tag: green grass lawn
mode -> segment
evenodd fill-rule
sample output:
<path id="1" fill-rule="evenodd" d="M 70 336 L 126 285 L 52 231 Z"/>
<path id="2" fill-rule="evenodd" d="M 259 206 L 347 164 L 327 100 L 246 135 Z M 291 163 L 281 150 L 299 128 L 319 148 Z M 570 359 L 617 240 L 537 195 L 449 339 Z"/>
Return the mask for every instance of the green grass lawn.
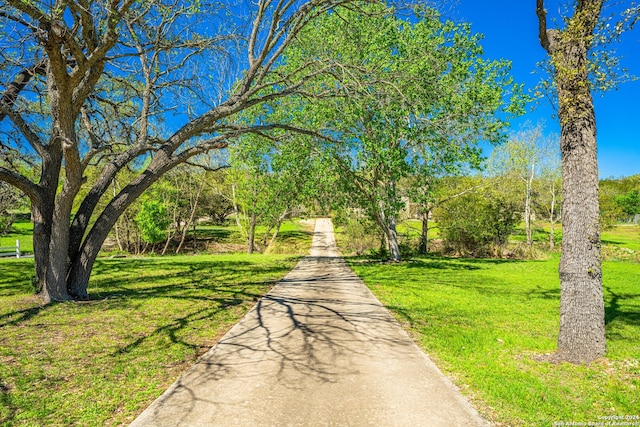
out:
<path id="1" fill-rule="evenodd" d="M 555 422 L 596 422 L 599 416 L 622 415 L 640 415 L 640 266 L 636 263 L 604 263 L 604 273 L 608 350 L 607 357 L 588 366 L 578 366 L 540 361 L 540 356 L 555 352 L 559 320 L 559 303 L 558 256 L 545 261 L 521 261 L 425 258 L 394 264 L 367 262 L 354 258 L 350 260 L 355 271 L 410 332 L 422 347 L 477 405 L 484 416 L 500 426 L 551 426 Z"/>
<path id="2" fill-rule="evenodd" d="M 635 251 L 640 251 L 640 226 L 636 225 L 619 225 L 610 230 L 604 230 L 601 236 L 603 245 L 609 245 L 626 248 Z"/>
<path id="3" fill-rule="evenodd" d="M 234 221 L 224 225 L 199 225 L 196 230 L 198 240 L 217 243 L 211 245 L 207 251 L 211 253 L 220 252 L 245 252 L 247 241 Z M 298 219 L 283 221 L 277 241 L 270 253 L 305 255 L 310 247 L 310 237 L 313 232 L 312 222 L 302 222 Z M 15 246 L 16 240 L 20 240 L 21 252 L 28 254 L 33 254 L 33 224 L 28 220 L 17 220 L 12 224 L 13 231 L 9 234 L 0 236 L 0 247 Z M 256 230 L 256 240 L 260 241 L 267 228 L 263 226 L 258 226 Z M 192 239 L 190 234 L 188 239 Z"/>
<path id="4" fill-rule="evenodd" d="M 0 426 L 57 426 L 80 425 L 94 426 L 127 424 L 162 392 L 190 365 L 247 312 L 249 308 L 295 265 L 298 258 L 285 255 L 247 255 L 235 254 L 98 260 L 89 290 L 93 300 L 85 303 L 53 304 L 43 307 L 31 291 L 32 259 L 6 259 L 0 261 Z"/>
<path id="5" fill-rule="evenodd" d="M 16 220 L 12 226 L 12 232 L 6 235 L 0 235 L 0 247 L 4 247 L 15 246 L 16 240 L 20 240 L 21 252 L 28 253 L 33 253 L 33 224 L 28 220 Z"/>
<path id="6" fill-rule="evenodd" d="M 0 259 L 0 425 L 119 425 L 128 423 L 223 334 L 280 278 L 292 268 L 298 258 L 287 255 L 203 255 L 97 260 L 89 291 L 93 300 L 86 303 L 53 304 L 43 308 L 31 291 L 32 259 Z M 558 253 L 543 261 L 481 260 L 427 257 L 390 265 L 351 257 L 354 269 L 442 369 L 446 371 L 479 408 L 483 415 L 499 426 L 551 425 L 555 422 L 596 422 L 599 416 L 640 415 L 640 269 L 637 262 L 606 262 L 604 276 L 608 348 L 607 357 L 588 366 L 544 363 L 539 356 L 555 351 L 558 327 L 559 287 L 557 275 Z M 310 227 L 294 223 L 284 223 L 279 251 L 306 253 L 310 244 Z M 618 244 L 633 249 L 638 229 L 620 227 L 602 234 L 606 246 Z M 234 242 L 236 229 L 212 227 L 208 232 L 223 241 Z"/>
<path id="7" fill-rule="evenodd" d="M 634 251 L 640 251 L 640 226 L 632 224 L 621 224 L 608 229 L 601 230 L 601 238 L 603 247 L 612 247 L 625 248 Z M 533 227 L 533 236 L 534 242 L 544 243 L 548 242 L 550 228 L 549 224 L 538 220 Z M 524 224 L 519 224 L 514 233 L 509 239 L 517 242 L 525 242 L 526 236 Z M 562 237 L 562 224 L 556 224 L 554 232 L 556 244 L 560 244 Z"/>

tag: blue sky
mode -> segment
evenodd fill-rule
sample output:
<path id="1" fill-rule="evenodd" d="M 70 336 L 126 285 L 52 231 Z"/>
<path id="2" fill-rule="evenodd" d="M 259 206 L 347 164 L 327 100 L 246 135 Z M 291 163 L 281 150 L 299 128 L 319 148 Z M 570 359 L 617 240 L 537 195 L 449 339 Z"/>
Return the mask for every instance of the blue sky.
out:
<path id="1" fill-rule="evenodd" d="M 528 89 L 533 89 L 540 78 L 540 74 L 534 74 L 536 63 L 545 58 L 545 53 L 538 41 L 538 23 L 535 11 L 535 0 L 458 0 L 457 5 L 445 13 L 447 18 L 471 23 L 474 32 L 484 33 L 485 38 L 483 44 L 486 56 L 493 59 L 504 58 L 512 61 L 512 69 L 515 79 L 525 84 Z M 601 178 L 628 176 L 640 173 L 640 80 L 621 85 L 617 90 L 601 94 L 594 94 L 596 113 L 599 169 Z M 640 76 L 640 26 L 634 30 L 625 34 L 620 44 L 615 47 L 622 57 L 621 64 L 636 76 Z M 559 134 L 559 123 L 553 117 L 553 110 L 548 102 L 542 100 L 531 113 L 513 123 L 515 130 L 526 120 L 536 123 L 540 120 L 544 120 L 546 132 Z M 550 18 L 562 2 L 558 0 L 546 0 Z M 619 3 L 628 4 L 632 2 L 626 0 Z"/>

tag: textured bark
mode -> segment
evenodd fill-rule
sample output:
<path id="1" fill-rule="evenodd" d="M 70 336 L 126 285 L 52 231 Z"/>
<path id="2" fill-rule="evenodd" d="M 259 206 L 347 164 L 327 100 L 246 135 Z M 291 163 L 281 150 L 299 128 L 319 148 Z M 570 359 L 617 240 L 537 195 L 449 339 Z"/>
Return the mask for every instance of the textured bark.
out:
<path id="1" fill-rule="evenodd" d="M 58 158 L 61 154 L 52 146 L 50 152 L 53 156 L 45 156 L 42 166 L 40 182 L 38 186 L 39 190 L 36 197 L 31 197 L 31 214 L 34 227 L 33 241 L 35 270 L 39 288 L 44 300 L 50 303 L 51 299 L 46 294 L 44 284 L 45 284 L 47 267 L 49 262 L 49 256 L 56 188 L 60 169 L 60 162 Z"/>
<path id="2" fill-rule="evenodd" d="M 393 216 L 385 216 L 383 212 L 378 212 L 375 217 L 377 223 L 383 232 L 384 234 L 386 245 L 389 251 L 390 260 L 397 262 L 401 259 L 396 227 L 396 218 Z"/>
<path id="3" fill-rule="evenodd" d="M 39 292 L 43 292 L 43 286 L 45 279 L 47 262 L 49 255 L 49 245 L 51 233 L 51 226 L 52 210 L 53 204 L 43 204 L 32 201 L 31 212 L 31 218 L 34 225 L 33 241 L 34 259 L 36 278 L 38 282 Z"/>
<path id="4" fill-rule="evenodd" d="M 602 283 L 598 189 L 598 175 L 596 155 L 595 120 L 592 106 L 584 105 L 583 117 L 572 120 L 563 126 L 561 134 L 563 189 L 563 230 L 562 251 L 559 271 L 561 283 L 561 306 L 558 351 L 562 358 L 574 362 L 590 361 L 604 355 L 606 349 L 604 321 L 604 307 Z"/>
<path id="5" fill-rule="evenodd" d="M 396 226 L 396 217 L 390 217 L 388 227 L 386 227 L 385 231 L 387 235 L 388 247 L 390 254 L 390 259 L 393 261 L 400 261 L 401 257 L 400 252 L 398 241 Z"/>
<path id="6" fill-rule="evenodd" d="M 588 56 L 590 41 L 602 7 L 603 0 L 585 0 L 577 3 L 575 13 L 563 31 L 546 29 L 546 14 L 541 0 L 537 0 L 537 10 L 540 26 L 540 42 L 551 56 L 558 93 L 559 117 L 561 124 L 561 141 L 563 194 L 563 230 L 562 251 L 559 272 L 561 282 L 560 325 L 558 344 L 558 355 L 560 359 L 576 363 L 588 362 L 604 356 L 606 349 L 602 284 L 598 188 L 598 174 L 596 152 L 596 128 L 594 108 L 588 80 Z"/>

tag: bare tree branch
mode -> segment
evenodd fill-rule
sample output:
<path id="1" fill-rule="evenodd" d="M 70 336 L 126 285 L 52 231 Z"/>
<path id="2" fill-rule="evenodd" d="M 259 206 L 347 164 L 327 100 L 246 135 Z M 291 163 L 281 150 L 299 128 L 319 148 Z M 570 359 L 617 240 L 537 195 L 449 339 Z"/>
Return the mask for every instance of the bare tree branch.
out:
<path id="1" fill-rule="evenodd" d="M 546 12 L 544 5 L 544 0 L 536 0 L 536 13 L 538 18 L 539 28 L 539 39 L 542 46 L 548 53 L 551 53 L 551 47 L 550 42 L 547 31 Z"/>
<path id="2" fill-rule="evenodd" d="M 33 76 L 37 74 L 43 75 L 46 71 L 46 61 L 41 59 L 38 63 L 28 68 L 23 69 L 16 77 L 13 82 L 8 85 L 0 101 L 0 122 L 5 118 L 7 114 L 5 110 L 10 110 L 13 108 L 19 94 L 27 85 Z"/>

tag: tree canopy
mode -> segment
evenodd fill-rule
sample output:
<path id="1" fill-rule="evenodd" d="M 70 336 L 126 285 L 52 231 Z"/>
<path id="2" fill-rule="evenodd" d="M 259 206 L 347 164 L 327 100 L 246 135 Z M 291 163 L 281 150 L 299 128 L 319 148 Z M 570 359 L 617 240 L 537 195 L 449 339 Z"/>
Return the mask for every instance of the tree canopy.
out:
<path id="1" fill-rule="evenodd" d="M 509 62 L 483 59 L 480 35 L 471 33 L 469 25 L 443 21 L 434 9 L 422 9 L 410 19 L 402 19 L 383 6 L 370 6 L 363 12 L 342 11 L 326 15 L 305 28 L 287 52 L 279 69 L 285 76 L 305 65 L 311 57 L 315 61 L 309 65 L 319 77 L 308 81 L 309 93 L 338 92 L 336 97 L 299 97 L 287 100 L 285 106 L 276 102 L 270 111 L 288 110 L 295 127 L 319 129 L 317 149 L 326 160 L 327 175 L 333 176 L 344 197 L 342 202 L 365 209 L 386 237 L 391 258 L 396 260 L 400 257 L 395 228 L 396 216 L 404 204 L 398 184 L 401 179 L 418 174 L 425 179 L 460 170 L 461 165 L 480 166 L 482 153 L 478 145 L 480 141 L 501 142 L 509 114 L 518 113 L 522 107 L 520 88 L 509 76 Z"/>
<path id="2" fill-rule="evenodd" d="M 246 5 L 226 2 L 186 2 L 179 0 L 125 0 L 33 2 L 10 0 L 0 6 L 1 49 L 0 81 L 4 83 L 0 106 L 1 155 L 0 179 L 22 191 L 30 200 L 35 233 L 34 245 L 36 273 L 45 301 L 85 298 L 93 263 L 104 240 L 122 212 L 167 171 L 207 151 L 224 149 L 232 138 L 251 132 L 262 132 L 277 128 L 296 130 L 278 123 L 248 123 L 233 119 L 241 110 L 301 92 L 302 83 L 313 76 L 305 64 L 285 76 L 273 70 L 285 49 L 305 26 L 322 14 L 345 7 L 356 8 L 368 1 L 320 0 L 281 2 L 262 0 Z M 112 181 L 128 169 L 137 171 L 116 195 L 107 195 Z M 87 170 L 97 166 L 101 172 L 89 183 Z"/>

